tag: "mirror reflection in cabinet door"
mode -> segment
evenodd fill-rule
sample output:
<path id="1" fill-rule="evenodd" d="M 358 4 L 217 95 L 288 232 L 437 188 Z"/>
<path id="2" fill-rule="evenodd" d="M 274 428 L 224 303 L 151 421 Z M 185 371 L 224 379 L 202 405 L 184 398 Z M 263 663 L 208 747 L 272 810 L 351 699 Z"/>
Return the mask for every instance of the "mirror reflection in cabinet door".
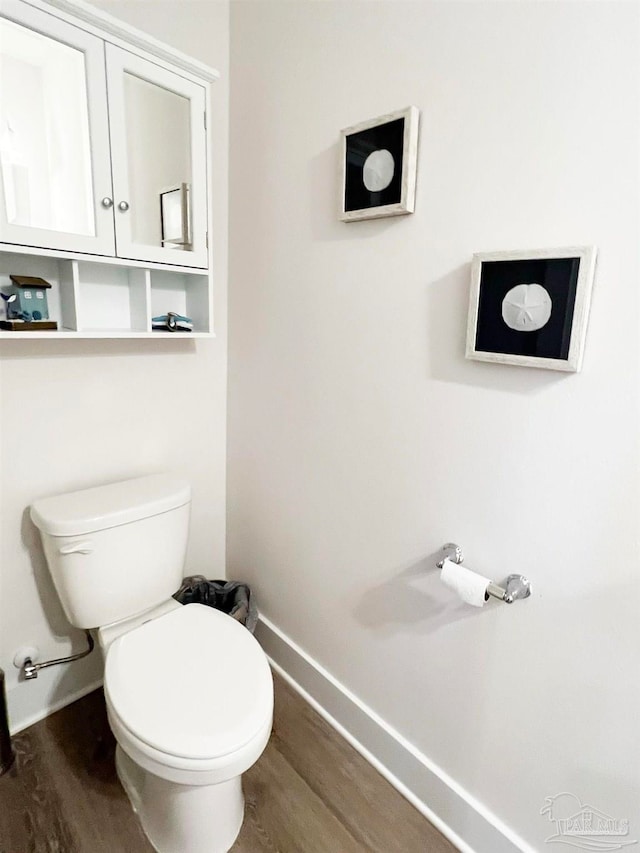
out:
<path id="1" fill-rule="evenodd" d="M 125 71 L 124 88 L 129 194 L 128 202 L 131 221 L 131 238 L 133 243 L 182 251 L 190 251 L 189 224 L 191 215 L 189 189 L 192 179 L 191 150 L 191 105 L 188 98 Z"/>
<path id="2" fill-rule="evenodd" d="M 85 60 L 83 51 L 9 20 L 0 17 L 0 175 L 4 198 L 6 224 L 80 235 L 96 235 Z"/>

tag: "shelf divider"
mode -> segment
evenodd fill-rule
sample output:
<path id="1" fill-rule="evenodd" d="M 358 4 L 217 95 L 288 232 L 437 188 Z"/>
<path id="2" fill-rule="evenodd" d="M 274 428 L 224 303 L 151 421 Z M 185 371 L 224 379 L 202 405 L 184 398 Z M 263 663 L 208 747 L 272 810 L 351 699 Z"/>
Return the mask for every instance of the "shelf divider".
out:
<path id="1" fill-rule="evenodd" d="M 133 268 L 129 269 L 130 291 L 131 328 L 134 330 L 140 330 L 146 332 L 151 332 L 150 297 L 150 270 L 141 268 Z"/>
<path id="2" fill-rule="evenodd" d="M 61 321 L 62 328 L 76 331 L 81 328 L 79 314 L 79 295 L 78 290 L 79 284 L 78 261 L 59 261 L 59 278 Z"/>

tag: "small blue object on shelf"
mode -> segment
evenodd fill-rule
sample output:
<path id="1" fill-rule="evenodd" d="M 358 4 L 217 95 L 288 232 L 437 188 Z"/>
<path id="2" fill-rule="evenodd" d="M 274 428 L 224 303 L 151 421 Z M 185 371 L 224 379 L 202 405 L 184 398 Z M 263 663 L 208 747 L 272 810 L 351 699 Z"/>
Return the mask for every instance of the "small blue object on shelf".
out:
<path id="1" fill-rule="evenodd" d="M 167 314 L 157 316 L 152 318 L 152 331 L 189 332 L 193 331 L 193 322 L 191 318 L 179 314 L 175 312 L 167 312 Z"/>
<path id="2" fill-rule="evenodd" d="M 3 297 L 7 303 L 7 320 L 18 319 L 28 321 L 36 321 L 49 320 L 49 314 L 46 291 L 51 288 L 51 284 L 41 278 L 26 276 L 11 275 L 12 286 L 8 298 L 3 293 Z"/>

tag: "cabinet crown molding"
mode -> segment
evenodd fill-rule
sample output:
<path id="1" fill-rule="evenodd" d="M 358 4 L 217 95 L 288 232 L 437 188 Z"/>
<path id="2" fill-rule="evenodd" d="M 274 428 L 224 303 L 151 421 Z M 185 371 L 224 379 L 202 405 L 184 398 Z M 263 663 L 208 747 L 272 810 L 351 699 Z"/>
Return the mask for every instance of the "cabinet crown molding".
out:
<path id="1" fill-rule="evenodd" d="M 199 61 L 156 39 L 150 35 L 81 0 L 26 0 L 30 5 L 53 14 L 57 11 L 69 16 L 114 37 L 138 48 L 176 67 L 210 82 L 220 79 L 220 73 L 215 69 Z"/>

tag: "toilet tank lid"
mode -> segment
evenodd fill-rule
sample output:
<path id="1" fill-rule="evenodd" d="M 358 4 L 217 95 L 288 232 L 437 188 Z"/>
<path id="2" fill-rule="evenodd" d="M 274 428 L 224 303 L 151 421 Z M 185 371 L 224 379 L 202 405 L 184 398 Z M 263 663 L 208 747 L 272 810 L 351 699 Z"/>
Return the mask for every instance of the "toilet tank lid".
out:
<path id="1" fill-rule="evenodd" d="M 40 530 L 52 536 L 78 536 L 114 527 L 170 511 L 190 502 L 190 484 L 182 479 L 167 474 L 155 474 L 42 499 L 35 502 L 31 507 L 31 519 Z"/>

